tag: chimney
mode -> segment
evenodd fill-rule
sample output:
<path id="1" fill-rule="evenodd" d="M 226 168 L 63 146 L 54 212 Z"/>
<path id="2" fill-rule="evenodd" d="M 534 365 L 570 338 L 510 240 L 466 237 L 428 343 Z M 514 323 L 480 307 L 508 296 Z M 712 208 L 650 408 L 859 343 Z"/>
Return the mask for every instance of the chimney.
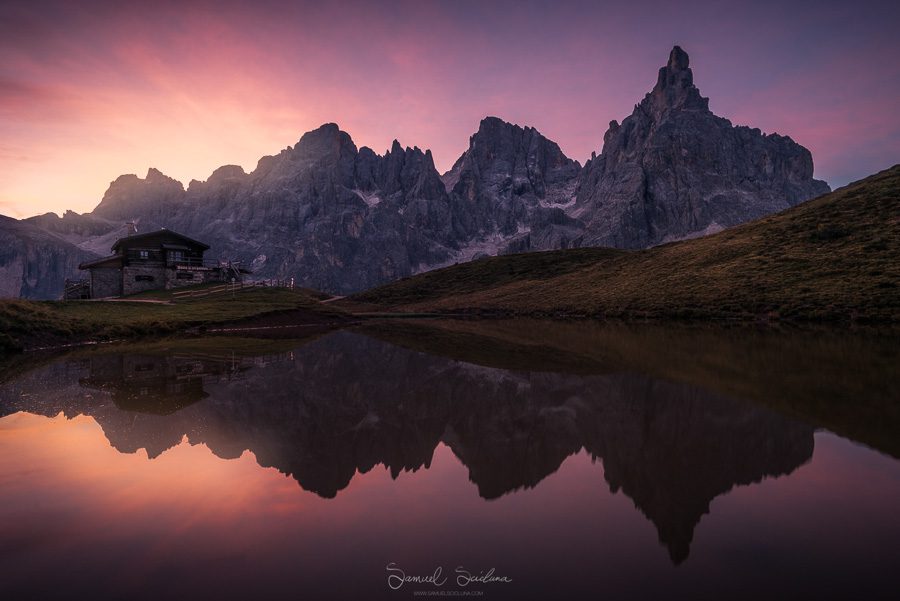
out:
<path id="1" fill-rule="evenodd" d="M 135 222 L 134 221 L 130 221 L 125 223 L 126 229 L 126 235 L 133 235 L 137 233 L 137 227 Z"/>

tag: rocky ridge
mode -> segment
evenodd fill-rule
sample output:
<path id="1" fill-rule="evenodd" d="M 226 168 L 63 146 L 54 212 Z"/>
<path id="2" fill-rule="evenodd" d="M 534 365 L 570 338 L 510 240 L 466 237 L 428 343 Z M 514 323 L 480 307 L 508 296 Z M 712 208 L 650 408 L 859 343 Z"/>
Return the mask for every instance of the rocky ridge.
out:
<path id="1" fill-rule="evenodd" d="M 298 284 L 342 295 L 427 270 L 495 254 L 587 246 L 641 248 L 710 233 L 784 209 L 828 191 L 828 184 L 814 179 L 811 153 L 788 137 L 739 126 L 713 114 L 694 83 L 687 54 L 676 45 L 658 76 L 655 86 L 620 125 L 614 120 L 604 136 L 603 151 L 581 166 L 535 129 L 511 124 L 493 116 L 485 118 L 452 169 L 441 177 L 429 152 L 395 143 L 381 156 L 368 147 L 357 148 L 348 134 L 331 122 L 305 134 L 296 145 L 260 159 L 252 173 L 230 164 L 216 169 L 205 182 L 192 180 L 187 187 L 152 168 L 144 179 L 126 174 L 113 181 L 96 209 L 90 214 L 44 215 L 25 220 L 59 242 L 58 255 L 71 245 L 92 256 L 105 255 L 128 221 L 137 222 L 140 232 L 166 227 L 210 243 L 213 256 L 243 261 L 259 277 L 294 278 Z M 5 294 L 12 294 L 22 270 L 8 267 L 19 260 L 14 242 L 2 264 Z M 19 286 L 25 296 L 57 296 L 63 277 L 53 287 Z M 74 265 L 59 266 L 60 275 L 75 275 Z"/>
<path id="2" fill-rule="evenodd" d="M 813 179 L 813 162 L 810 152 L 786 136 L 764 134 L 758 129 L 733 125 L 726 119 L 715 116 L 693 82 L 688 55 L 677 45 L 671 52 L 667 65 L 660 69 L 656 85 L 620 125 L 614 120 L 605 134 L 602 155 L 591 159 L 580 174 L 576 206 L 586 223 L 581 245 L 640 248 L 711 233 L 782 210 L 831 190 L 825 182 Z"/>

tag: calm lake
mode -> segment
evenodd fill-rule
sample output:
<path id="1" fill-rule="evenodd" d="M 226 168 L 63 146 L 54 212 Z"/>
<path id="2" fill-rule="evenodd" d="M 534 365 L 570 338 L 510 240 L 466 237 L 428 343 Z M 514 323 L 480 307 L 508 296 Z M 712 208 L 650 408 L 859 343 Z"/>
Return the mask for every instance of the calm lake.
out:
<path id="1" fill-rule="evenodd" d="M 80 349 L 58 357 L 20 357 L 0 370 L 0 594 L 4 598 L 403 599 L 436 594 L 494 599 L 786 598 L 889 597 L 900 587 L 900 351 L 897 338 L 844 331 L 812 332 L 545 322 L 406 321 L 313 335 L 285 332 L 286 339 L 205 338 Z"/>

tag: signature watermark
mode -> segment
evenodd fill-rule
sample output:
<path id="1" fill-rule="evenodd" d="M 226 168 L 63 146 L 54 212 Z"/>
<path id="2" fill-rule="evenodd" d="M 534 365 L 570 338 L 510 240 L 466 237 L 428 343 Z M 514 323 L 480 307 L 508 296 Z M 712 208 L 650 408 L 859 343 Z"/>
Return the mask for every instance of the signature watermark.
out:
<path id="1" fill-rule="evenodd" d="M 407 574 L 397 563 L 392 562 L 386 566 L 388 587 L 396 591 L 407 585 L 424 585 L 432 588 L 414 591 L 417 596 L 467 596 L 468 592 L 475 596 L 483 595 L 482 591 L 470 590 L 473 585 L 488 585 L 513 583 L 512 578 L 498 574 L 493 567 L 486 571 L 472 572 L 461 566 L 457 566 L 452 574 L 445 574 L 443 566 L 437 566 L 431 573 L 423 574 Z M 454 586 L 464 590 L 451 590 Z M 437 591 L 446 586 L 447 590 Z"/>

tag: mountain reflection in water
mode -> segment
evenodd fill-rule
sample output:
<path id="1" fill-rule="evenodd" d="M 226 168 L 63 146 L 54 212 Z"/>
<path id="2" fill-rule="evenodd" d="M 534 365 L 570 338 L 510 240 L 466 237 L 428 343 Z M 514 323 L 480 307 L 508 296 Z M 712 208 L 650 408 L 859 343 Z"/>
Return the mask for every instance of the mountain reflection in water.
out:
<path id="1" fill-rule="evenodd" d="M 329 500 L 341 494 L 357 478 L 382 464 L 393 478 L 431 466 L 437 447 L 446 446 L 463 464 L 480 497 L 491 500 L 538 486 L 570 457 L 583 452 L 603 465 L 595 471 L 612 493 L 622 492 L 652 524 L 673 565 L 688 559 L 695 530 L 714 499 L 738 486 L 790 474 L 813 458 L 815 426 L 786 412 L 720 392 L 722 385 L 708 387 L 638 371 L 623 361 L 624 349 L 606 348 L 604 356 L 512 344 L 508 335 L 497 349 L 485 339 L 471 340 L 472 326 L 464 325 L 452 331 L 423 330 L 374 327 L 363 333 L 338 332 L 307 343 L 279 341 L 243 348 L 241 340 L 227 339 L 208 347 L 190 342 L 118 351 L 110 349 L 81 352 L 7 378 L 0 389 L 0 417 L 20 412 L 44 416 L 89 416 L 98 423 L 110 444 L 122 454 L 144 449 L 151 460 L 186 440 L 192 445 L 204 445 L 219 458 L 236 459 L 249 449 L 261 467 L 272 467 L 294 479 L 304 489 Z M 446 352 L 449 333 L 454 352 Z"/>

